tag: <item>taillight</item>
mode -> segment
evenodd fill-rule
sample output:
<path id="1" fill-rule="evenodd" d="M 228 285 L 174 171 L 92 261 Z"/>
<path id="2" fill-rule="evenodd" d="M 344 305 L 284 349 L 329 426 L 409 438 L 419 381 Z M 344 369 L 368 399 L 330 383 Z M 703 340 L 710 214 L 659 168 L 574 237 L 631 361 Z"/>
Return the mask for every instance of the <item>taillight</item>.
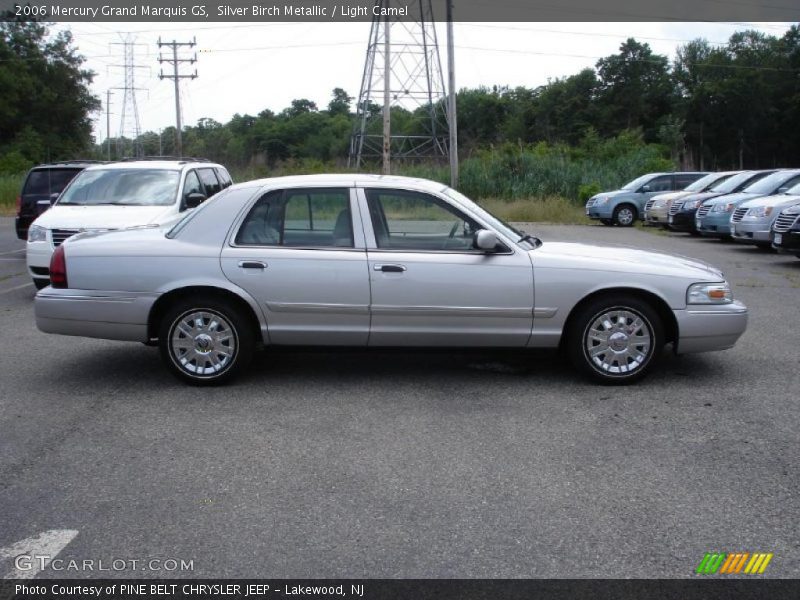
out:
<path id="1" fill-rule="evenodd" d="M 16 201 L 16 210 L 17 214 L 19 214 L 21 210 L 22 200 L 21 194 L 20 196 L 17 196 Z"/>
<path id="2" fill-rule="evenodd" d="M 56 248 L 51 258 L 49 271 L 51 286 L 54 288 L 68 288 L 64 245 L 62 244 Z"/>

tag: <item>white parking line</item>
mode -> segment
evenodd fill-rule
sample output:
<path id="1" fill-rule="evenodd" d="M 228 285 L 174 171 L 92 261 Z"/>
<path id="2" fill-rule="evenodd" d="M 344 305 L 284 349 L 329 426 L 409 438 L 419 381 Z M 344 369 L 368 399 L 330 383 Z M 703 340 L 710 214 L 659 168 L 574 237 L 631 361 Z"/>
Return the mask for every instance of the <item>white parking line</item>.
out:
<path id="1" fill-rule="evenodd" d="M 25 251 L 25 248 L 21 248 L 13 251 L 0 252 L 0 255 L 7 255 L 21 253 Z"/>
<path id="2" fill-rule="evenodd" d="M 33 285 L 32 281 L 27 283 L 4 290 L 0 291 L 0 295 L 2 295 L 17 290 Z"/>
<path id="3" fill-rule="evenodd" d="M 37 536 L 25 539 L 15 543 L 8 547 L 0 548 L 0 559 L 7 558 L 15 558 L 14 568 L 4 575 L 4 579 L 32 579 L 76 537 L 79 532 L 75 530 L 50 530 L 42 533 Z"/>

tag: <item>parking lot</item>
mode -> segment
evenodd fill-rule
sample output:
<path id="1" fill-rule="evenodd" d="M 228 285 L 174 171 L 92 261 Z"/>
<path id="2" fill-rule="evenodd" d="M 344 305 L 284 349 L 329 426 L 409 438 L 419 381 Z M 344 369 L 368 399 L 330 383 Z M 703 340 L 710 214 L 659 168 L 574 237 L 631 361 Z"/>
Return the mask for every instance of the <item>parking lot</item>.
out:
<path id="1" fill-rule="evenodd" d="M 141 345 L 45 335 L 35 329 L 32 306 L 34 290 L 25 273 L 23 243 L 14 237 L 12 219 L 0 218 L 0 382 L 0 550 L 51 530 L 69 530 L 59 558 L 95 561 L 169 559 L 192 561 L 192 569 L 167 573 L 139 568 L 108 572 L 44 570 L 41 576 L 210 577 L 536 577 L 690 577 L 706 552 L 773 552 L 767 577 L 800 577 L 800 391 L 800 338 L 798 326 L 800 260 L 728 243 L 635 229 L 522 225 L 544 239 L 620 243 L 692 256 L 720 266 L 750 310 L 750 328 L 732 351 L 675 357 L 668 353 L 648 379 L 632 387 L 603 387 L 583 382 L 553 354 L 514 352 L 449 353 L 271 351 L 258 356 L 246 376 L 226 388 L 196 389 L 179 384 L 162 366 L 156 349 Z M 0 552 L 0 576 L 12 569 L 12 559 Z"/>

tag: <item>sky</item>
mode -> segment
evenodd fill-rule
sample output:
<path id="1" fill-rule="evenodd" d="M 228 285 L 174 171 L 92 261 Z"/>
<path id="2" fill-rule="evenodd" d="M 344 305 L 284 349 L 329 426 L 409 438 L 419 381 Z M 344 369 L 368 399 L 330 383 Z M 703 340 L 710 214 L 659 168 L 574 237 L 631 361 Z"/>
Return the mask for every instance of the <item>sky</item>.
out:
<path id="1" fill-rule="evenodd" d="M 174 86 L 171 80 L 158 78 L 161 68 L 171 73 L 170 64 L 159 65 L 157 40 L 186 42 L 196 38 L 196 47 L 181 54 L 188 58 L 197 53 L 197 64 L 183 64 L 180 72 L 191 73 L 196 67 L 198 79 L 181 79 L 181 101 L 184 125 L 194 125 L 203 117 L 226 123 L 235 113 L 255 115 L 265 109 L 278 112 L 290 105 L 292 99 L 307 98 L 324 110 L 335 87 L 341 87 L 354 97 L 358 96 L 371 23 L 79 23 L 56 24 L 52 30 L 70 29 L 79 52 L 87 58 L 86 67 L 97 73 L 91 91 L 102 99 L 103 111 L 94 115 L 94 132 L 98 142 L 106 138 L 106 90 L 124 86 L 123 61 L 123 39 L 135 40 L 135 84 L 141 131 L 157 131 L 175 124 Z M 699 36 L 713 43 L 724 44 L 733 32 L 753 28 L 779 37 L 791 24 L 769 23 L 520 23 L 456 23 L 454 27 L 456 78 L 456 88 L 500 85 L 535 87 L 595 65 L 597 59 L 615 53 L 628 36 L 649 44 L 655 52 L 673 57 L 678 46 Z M 120 134 L 123 90 L 112 89 L 110 108 L 112 137 Z M 445 24 L 437 24 L 442 69 L 446 69 Z M 127 119 L 124 134 L 133 135 L 133 119 Z"/>

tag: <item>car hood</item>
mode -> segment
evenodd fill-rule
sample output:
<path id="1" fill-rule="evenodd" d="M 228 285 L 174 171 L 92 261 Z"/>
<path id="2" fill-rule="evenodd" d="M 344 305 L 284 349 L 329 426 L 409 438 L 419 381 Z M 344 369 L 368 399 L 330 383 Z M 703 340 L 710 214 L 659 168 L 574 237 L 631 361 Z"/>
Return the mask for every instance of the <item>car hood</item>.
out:
<path id="1" fill-rule="evenodd" d="M 159 223 L 174 215 L 175 210 L 173 205 L 167 206 L 61 206 L 56 204 L 34 221 L 34 224 L 51 229 L 115 229 Z"/>
<path id="2" fill-rule="evenodd" d="M 597 200 L 605 198 L 609 198 L 609 199 L 631 194 L 634 192 L 623 190 L 613 190 L 615 191 L 604 192 L 597 194 L 592 197 L 593 200 Z"/>
<path id="3" fill-rule="evenodd" d="M 712 200 L 706 203 L 707 205 L 720 204 L 726 204 L 731 203 L 735 205 L 738 205 L 749 200 L 751 200 L 762 197 L 758 194 L 743 192 L 739 192 L 737 193 L 733 193 L 717 196 Z"/>
<path id="4" fill-rule="evenodd" d="M 674 191 L 676 192 L 663 193 L 652 197 L 651 200 L 654 200 L 656 205 L 657 204 L 668 202 L 690 195 L 693 192 L 679 191 Z"/>
<path id="5" fill-rule="evenodd" d="M 718 268 L 699 260 L 682 256 L 624 246 L 612 246 L 566 242 L 544 242 L 539 248 L 529 251 L 535 266 L 637 273 L 695 279 L 699 281 L 718 281 L 724 278 L 722 273 Z"/>
<path id="6" fill-rule="evenodd" d="M 763 206 L 782 206 L 795 204 L 800 198 L 798 195 L 777 194 L 777 195 L 764 196 L 749 200 L 740 205 L 740 207 L 753 208 Z"/>

